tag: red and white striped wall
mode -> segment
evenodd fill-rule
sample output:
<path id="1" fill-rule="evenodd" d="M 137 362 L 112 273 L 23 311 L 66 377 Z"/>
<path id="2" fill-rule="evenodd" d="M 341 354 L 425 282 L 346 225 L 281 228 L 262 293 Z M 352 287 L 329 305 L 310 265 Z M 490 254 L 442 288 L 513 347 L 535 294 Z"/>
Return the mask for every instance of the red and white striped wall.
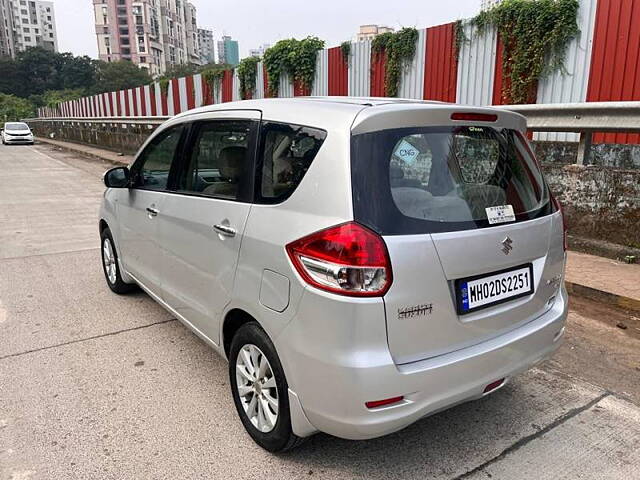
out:
<path id="1" fill-rule="evenodd" d="M 640 1 L 624 0 L 580 0 L 578 23 L 581 33 L 567 48 L 565 71 L 553 73 L 540 81 L 529 101 L 540 103 L 561 103 L 595 101 L 640 100 Z M 399 97 L 445 101 L 474 105 L 494 105 L 509 102 L 503 97 L 502 46 L 496 32 L 490 29 L 480 36 L 469 23 L 464 27 L 467 39 L 456 56 L 454 22 L 419 30 L 414 59 L 404 70 L 399 87 Z M 240 100 L 239 81 L 236 71 L 227 71 L 223 76 L 220 87 L 214 93 L 199 74 L 171 80 L 165 93 L 157 83 L 116 92 L 111 92 L 62 103 L 56 107 L 39 109 L 41 117 L 89 117 L 168 116 L 204 105 Z M 324 48 L 317 56 L 314 82 L 310 92 L 296 84 L 284 73 L 280 79 L 279 96 L 322 95 L 383 96 L 386 61 L 384 55 L 372 56 L 370 41 L 352 43 L 349 56 L 344 58 L 341 47 Z M 640 134 L 596 134 L 595 142 L 640 143 Z M 258 65 L 256 88 L 252 98 L 264 98 L 267 94 L 267 74 L 261 61 Z M 576 134 L 536 134 L 536 139 L 576 141 Z"/>

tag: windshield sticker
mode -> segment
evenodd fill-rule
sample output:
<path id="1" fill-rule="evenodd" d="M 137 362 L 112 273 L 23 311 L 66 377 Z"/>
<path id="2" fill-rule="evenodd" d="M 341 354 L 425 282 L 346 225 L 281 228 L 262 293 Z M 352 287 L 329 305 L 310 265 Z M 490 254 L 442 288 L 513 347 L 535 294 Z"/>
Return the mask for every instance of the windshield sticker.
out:
<path id="1" fill-rule="evenodd" d="M 485 208 L 488 220 L 490 224 L 497 224 L 502 223 L 511 222 L 515 221 L 515 217 L 514 210 L 512 205 L 504 205 L 500 206 L 494 206 Z"/>
<path id="2" fill-rule="evenodd" d="M 413 164 L 417 158 L 420 153 L 412 144 L 407 141 L 403 139 L 397 146 L 394 152 L 395 156 L 407 164 Z"/>

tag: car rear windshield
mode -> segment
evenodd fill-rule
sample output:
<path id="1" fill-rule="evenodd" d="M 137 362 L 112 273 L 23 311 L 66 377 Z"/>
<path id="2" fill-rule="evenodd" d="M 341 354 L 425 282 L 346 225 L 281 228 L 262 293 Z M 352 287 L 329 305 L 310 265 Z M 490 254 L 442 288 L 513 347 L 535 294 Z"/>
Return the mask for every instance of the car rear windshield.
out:
<path id="1" fill-rule="evenodd" d="M 352 136 L 352 176 L 355 220 L 382 234 L 388 235 L 433 233 L 483 228 L 499 224 L 529 220 L 551 213 L 553 209 L 548 190 L 539 167 L 522 135 L 515 130 L 482 126 L 451 126 L 391 129 Z"/>
<path id="2" fill-rule="evenodd" d="M 4 126 L 7 131 L 12 130 L 28 130 L 28 126 L 26 124 L 22 123 L 8 123 Z"/>

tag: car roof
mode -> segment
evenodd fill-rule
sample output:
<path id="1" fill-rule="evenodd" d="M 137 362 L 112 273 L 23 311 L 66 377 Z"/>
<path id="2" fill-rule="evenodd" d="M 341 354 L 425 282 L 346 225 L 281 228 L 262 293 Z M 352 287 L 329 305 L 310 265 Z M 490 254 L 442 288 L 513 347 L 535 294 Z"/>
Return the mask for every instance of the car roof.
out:
<path id="1" fill-rule="evenodd" d="M 477 107 L 434 101 L 399 98 L 374 97 L 320 96 L 258 99 L 228 102 L 200 107 L 180 114 L 174 117 L 175 121 L 187 121 L 189 116 L 222 111 L 261 110 L 263 119 L 322 128 L 328 130 L 358 127 L 359 133 L 382 128 L 433 124 L 437 121 L 439 125 L 451 123 L 450 114 L 452 110 L 477 113 L 498 113 L 499 117 L 497 126 L 507 126 L 523 130 L 526 126 L 526 121 L 521 115 L 492 107 Z M 426 120 L 433 117 L 433 122 Z"/>

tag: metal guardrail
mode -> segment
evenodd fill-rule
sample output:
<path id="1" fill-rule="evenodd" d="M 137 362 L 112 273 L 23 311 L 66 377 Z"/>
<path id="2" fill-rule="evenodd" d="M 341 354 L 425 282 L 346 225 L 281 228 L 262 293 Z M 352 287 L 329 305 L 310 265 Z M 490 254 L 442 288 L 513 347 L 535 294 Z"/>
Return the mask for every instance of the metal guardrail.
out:
<path id="1" fill-rule="evenodd" d="M 539 132 L 572 132 L 581 133 L 578 151 L 577 163 L 581 165 L 587 163 L 592 143 L 592 133 L 599 132 L 640 133 L 640 102 L 632 101 L 628 102 L 598 102 L 551 104 L 507 105 L 499 107 L 524 115 L 527 119 L 527 127 L 530 131 Z M 103 123 L 157 126 L 171 117 L 168 116 L 158 116 L 154 117 L 116 117 L 70 118 L 60 117 L 25 119 L 26 122 L 58 121 L 76 123 Z"/>
<path id="2" fill-rule="evenodd" d="M 583 165 L 588 162 L 592 141 L 592 133 L 597 132 L 640 133 L 640 102 L 631 101 L 629 102 L 590 102 L 582 103 L 511 105 L 502 107 L 524 115 L 527 119 L 527 127 L 530 131 L 539 132 L 575 132 L 580 133 L 580 139 L 576 164 Z"/>
<path id="3" fill-rule="evenodd" d="M 543 132 L 623 132 L 627 133 L 640 132 L 640 102 L 590 102 L 586 103 L 513 105 L 503 107 L 523 115 L 527 118 L 527 126 L 529 130 Z"/>

